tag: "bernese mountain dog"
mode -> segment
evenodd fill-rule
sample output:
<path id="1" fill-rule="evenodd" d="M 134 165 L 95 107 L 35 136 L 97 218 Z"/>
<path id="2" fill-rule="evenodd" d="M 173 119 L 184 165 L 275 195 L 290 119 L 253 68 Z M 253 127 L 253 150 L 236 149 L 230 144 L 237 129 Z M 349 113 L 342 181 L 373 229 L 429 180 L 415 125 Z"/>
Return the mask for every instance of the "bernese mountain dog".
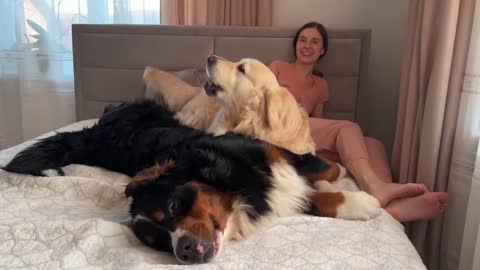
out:
<path id="1" fill-rule="evenodd" d="M 301 214 L 356 220 L 366 220 L 377 216 L 381 209 L 377 200 L 364 192 L 353 192 L 337 190 L 328 180 L 330 166 L 311 154 L 297 155 L 289 151 L 264 142 L 243 136 L 229 133 L 223 136 L 215 137 L 181 125 L 166 108 L 152 102 L 142 101 L 108 108 L 95 126 L 78 131 L 63 132 L 41 140 L 18 154 L 3 169 L 11 172 L 43 176 L 45 170 L 52 169 L 63 175 L 62 167 L 71 164 L 81 164 L 101 167 L 129 175 L 132 179 L 125 189 L 125 195 L 132 198 L 130 209 L 133 230 L 137 237 L 147 245 L 159 250 L 172 252 L 180 262 L 192 264 L 209 262 L 218 255 L 224 240 L 239 239 L 246 237 L 260 227 L 280 217 Z"/>

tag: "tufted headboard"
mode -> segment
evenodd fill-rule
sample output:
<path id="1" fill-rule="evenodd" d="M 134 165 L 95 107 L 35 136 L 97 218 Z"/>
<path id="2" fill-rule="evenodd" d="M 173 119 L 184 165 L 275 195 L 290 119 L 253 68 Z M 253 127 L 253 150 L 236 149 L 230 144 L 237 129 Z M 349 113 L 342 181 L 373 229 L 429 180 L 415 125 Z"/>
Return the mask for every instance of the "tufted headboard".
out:
<path id="1" fill-rule="evenodd" d="M 78 24 L 73 26 L 73 43 L 76 109 L 77 120 L 99 117 L 105 104 L 130 101 L 143 97 L 145 89 L 142 80 L 142 73 L 145 66 L 150 65 L 169 71 L 179 71 L 187 69 L 196 69 L 200 77 L 204 77 L 205 58 L 210 54 L 215 54 L 234 61 L 247 57 L 256 58 L 267 64 L 274 60 L 293 60 L 292 38 L 296 30 L 292 28 L 258 27 L 207 27 L 148 25 L 92 25 Z M 326 118 L 355 120 L 366 130 L 369 123 L 367 113 L 368 99 L 365 95 L 367 64 L 370 45 L 370 30 L 337 30 L 329 29 L 329 51 L 316 68 L 325 75 L 329 86 L 330 100 L 326 108 Z"/>

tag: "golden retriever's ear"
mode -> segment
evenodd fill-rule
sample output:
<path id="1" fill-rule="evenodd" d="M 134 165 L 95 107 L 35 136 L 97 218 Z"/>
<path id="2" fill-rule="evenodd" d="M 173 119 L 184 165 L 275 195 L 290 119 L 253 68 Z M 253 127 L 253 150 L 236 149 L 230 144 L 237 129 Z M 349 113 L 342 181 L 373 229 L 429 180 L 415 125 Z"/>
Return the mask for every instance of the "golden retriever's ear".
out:
<path id="1" fill-rule="evenodd" d="M 280 89 L 270 90 L 265 88 L 263 101 L 261 101 L 260 112 L 264 121 L 264 126 L 274 130 L 279 129 L 285 130 L 285 128 L 292 129 L 296 125 L 304 125 L 305 120 L 308 117 L 305 112 L 286 88 L 280 87 Z"/>
<path id="2" fill-rule="evenodd" d="M 269 109 L 269 101 L 270 97 L 268 93 L 268 91 L 263 92 L 265 93 L 263 97 L 260 102 L 258 115 L 259 115 L 262 120 L 263 123 L 266 128 L 270 128 L 269 115 L 268 113 Z"/>

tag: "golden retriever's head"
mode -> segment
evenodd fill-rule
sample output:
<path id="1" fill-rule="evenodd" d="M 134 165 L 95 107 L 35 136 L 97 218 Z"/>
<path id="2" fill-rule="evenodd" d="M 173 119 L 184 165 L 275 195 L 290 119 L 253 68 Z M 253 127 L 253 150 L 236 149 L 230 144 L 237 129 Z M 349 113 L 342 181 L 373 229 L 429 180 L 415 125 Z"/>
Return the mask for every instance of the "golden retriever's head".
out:
<path id="1" fill-rule="evenodd" d="M 210 80 L 202 86 L 207 95 L 216 97 L 224 106 L 230 114 L 222 120 L 226 122 L 232 122 L 220 127 L 219 130 L 234 126 L 233 132 L 249 135 L 287 149 L 297 154 L 314 153 L 315 145 L 310 134 L 308 116 L 304 109 L 297 103 L 294 97 L 287 88 L 280 86 L 275 76 L 268 67 L 258 60 L 246 58 L 234 63 L 214 55 L 209 55 L 206 69 Z M 215 122 L 210 128 L 215 134 Z"/>
<path id="2" fill-rule="evenodd" d="M 264 89 L 275 89 L 279 87 L 276 77 L 265 64 L 255 59 L 246 58 L 234 63 L 220 57 L 213 55 L 208 56 L 206 70 L 210 80 L 203 85 L 203 89 L 207 95 L 216 97 L 225 103 L 230 104 L 235 103 L 237 104 L 246 101 L 254 95 L 263 94 Z"/>

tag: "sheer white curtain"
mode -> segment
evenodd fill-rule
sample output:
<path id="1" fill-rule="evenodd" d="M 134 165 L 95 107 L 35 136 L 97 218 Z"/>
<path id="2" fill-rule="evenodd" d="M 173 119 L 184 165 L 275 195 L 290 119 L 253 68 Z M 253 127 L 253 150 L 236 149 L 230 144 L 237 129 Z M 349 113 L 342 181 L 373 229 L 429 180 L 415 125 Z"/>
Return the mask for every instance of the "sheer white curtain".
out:
<path id="1" fill-rule="evenodd" d="M 8 147 L 43 133 L 75 121 L 71 28 L 71 23 L 89 23 L 102 24 L 106 23 L 137 24 L 160 24 L 160 0 L 0 0 L 0 149 Z"/>
<path id="2" fill-rule="evenodd" d="M 476 8 L 466 71 L 462 93 L 462 98 L 460 110 L 463 119 L 459 119 L 457 129 L 455 149 L 458 155 L 457 164 L 452 164 L 452 168 L 459 172 L 459 176 L 467 181 L 464 185 L 470 189 L 464 190 L 460 189 L 461 192 L 465 192 L 467 202 L 466 207 L 466 217 L 461 250 L 460 255 L 459 269 L 479 269 L 472 266 L 475 258 L 480 256 L 480 213 L 479 209 L 480 201 L 480 151 L 479 147 L 480 141 L 480 6 L 477 2 Z"/>
<path id="3" fill-rule="evenodd" d="M 480 4 L 476 4 L 467 61 L 461 96 L 461 100 L 451 164 L 450 170 L 448 191 L 450 196 L 444 226 L 441 251 L 441 269 L 480 269 L 473 267 L 475 258 L 480 256 L 480 213 L 479 209 L 480 201 L 480 151 L 479 147 L 480 133 Z"/>

